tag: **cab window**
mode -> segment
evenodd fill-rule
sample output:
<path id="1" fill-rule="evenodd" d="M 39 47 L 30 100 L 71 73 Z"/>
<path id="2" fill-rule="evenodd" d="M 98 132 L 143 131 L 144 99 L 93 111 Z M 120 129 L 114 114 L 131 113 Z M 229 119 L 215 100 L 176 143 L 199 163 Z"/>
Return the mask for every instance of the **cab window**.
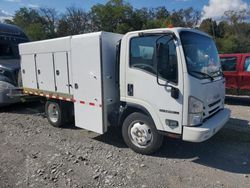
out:
<path id="1" fill-rule="evenodd" d="M 141 70 L 154 74 L 156 73 L 156 67 L 154 59 L 155 55 L 155 42 L 157 37 L 155 36 L 148 36 L 144 37 L 136 37 L 131 39 L 130 46 L 130 67 L 133 68 L 141 69 Z"/>
<path id="2" fill-rule="evenodd" d="M 236 71 L 237 58 L 235 57 L 222 57 L 220 58 L 222 70 L 225 71 Z"/>
<path id="3" fill-rule="evenodd" d="M 151 74 L 156 75 L 158 70 L 158 76 L 163 79 L 176 83 L 178 79 L 177 70 L 177 59 L 176 48 L 174 40 L 171 36 L 155 35 L 157 36 L 144 36 L 132 38 L 130 42 L 130 67 L 133 68 L 139 69 L 146 72 Z"/>
<path id="4" fill-rule="evenodd" d="M 245 59 L 244 68 L 245 73 L 246 72 L 250 72 L 250 57 L 248 57 Z"/>
<path id="5" fill-rule="evenodd" d="M 166 36 L 159 39 L 157 44 L 158 44 L 159 51 L 158 52 L 158 68 L 157 66 L 158 71 L 158 75 L 163 79 L 176 83 L 178 82 L 178 66 L 177 59 L 176 46 L 171 36 Z"/>

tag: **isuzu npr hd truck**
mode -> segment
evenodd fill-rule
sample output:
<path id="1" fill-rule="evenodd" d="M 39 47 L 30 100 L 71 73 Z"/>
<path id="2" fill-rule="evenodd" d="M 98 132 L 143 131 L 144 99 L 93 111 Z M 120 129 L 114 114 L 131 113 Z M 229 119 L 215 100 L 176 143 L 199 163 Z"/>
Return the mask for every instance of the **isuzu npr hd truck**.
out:
<path id="1" fill-rule="evenodd" d="M 222 73 L 218 53 L 214 41 L 210 36 L 197 30 L 182 28 L 165 28 L 130 32 L 124 35 L 105 32 L 98 32 L 48 40 L 27 43 L 19 45 L 21 57 L 21 65 L 23 85 L 23 89 L 26 94 L 42 96 L 47 99 L 45 109 L 48 120 L 53 126 L 59 127 L 68 122 L 74 117 L 75 126 L 101 134 L 105 133 L 110 126 L 117 126 L 121 128 L 124 141 L 134 151 L 144 154 L 150 154 L 159 149 L 162 144 L 165 135 L 192 142 L 201 142 L 207 140 L 220 130 L 229 119 L 230 111 L 224 107 L 225 89 L 225 80 Z"/>

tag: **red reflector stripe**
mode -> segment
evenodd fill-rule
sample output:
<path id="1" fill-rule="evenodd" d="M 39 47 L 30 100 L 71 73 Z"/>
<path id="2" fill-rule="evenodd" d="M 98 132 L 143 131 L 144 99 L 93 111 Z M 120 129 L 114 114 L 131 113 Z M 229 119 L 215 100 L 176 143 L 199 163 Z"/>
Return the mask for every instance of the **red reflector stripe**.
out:
<path id="1" fill-rule="evenodd" d="M 84 101 L 80 101 L 80 104 L 85 104 L 85 102 Z"/>
<path id="2" fill-rule="evenodd" d="M 76 102 L 76 100 L 76 99 L 64 97 L 57 95 L 48 94 L 37 92 L 28 91 L 24 90 L 24 93 L 33 94 L 33 95 L 36 94 L 34 95 L 44 96 L 48 98 L 57 99 L 67 101 Z M 88 104 L 90 106 L 94 106 L 102 108 L 102 104 L 97 104 L 93 102 L 86 102 L 81 100 L 77 100 L 79 102 L 81 103 L 79 104 Z"/>
<path id="3" fill-rule="evenodd" d="M 93 102 L 89 103 L 90 106 L 95 106 L 95 103 L 91 103 Z"/>

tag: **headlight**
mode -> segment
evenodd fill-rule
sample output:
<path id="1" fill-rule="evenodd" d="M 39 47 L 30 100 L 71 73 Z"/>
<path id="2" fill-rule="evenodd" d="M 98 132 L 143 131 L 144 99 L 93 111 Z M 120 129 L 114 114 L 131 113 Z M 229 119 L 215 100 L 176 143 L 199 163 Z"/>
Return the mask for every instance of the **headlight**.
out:
<path id="1" fill-rule="evenodd" d="M 193 97 L 189 97 L 189 105 L 188 110 L 189 108 L 188 121 L 188 125 L 190 126 L 194 126 L 198 125 L 202 123 L 203 109 L 203 102 Z"/>

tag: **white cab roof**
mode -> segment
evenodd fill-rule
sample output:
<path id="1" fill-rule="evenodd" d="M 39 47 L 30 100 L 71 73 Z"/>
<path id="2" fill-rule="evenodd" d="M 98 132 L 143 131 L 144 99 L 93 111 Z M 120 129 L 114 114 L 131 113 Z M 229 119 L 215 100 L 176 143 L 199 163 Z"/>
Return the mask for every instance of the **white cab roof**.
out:
<path id="1" fill-rule="evenodd" d="M 162 33 L 170 31 L 169 32 L 177 33 L 176 34 L 181 32 L 182 31 L 188 31 L 193 32 L 211 37 L 211 36 L 208 35 L 208 34 L 197 29 L 186 28 L 182 27 L 175 27 L 173 28 L 162 28 L 152 29 L 142 30 L 129 32 L 125 35 L 132 35 L 140 33 L 159 33 L 163 32 Z"/>

